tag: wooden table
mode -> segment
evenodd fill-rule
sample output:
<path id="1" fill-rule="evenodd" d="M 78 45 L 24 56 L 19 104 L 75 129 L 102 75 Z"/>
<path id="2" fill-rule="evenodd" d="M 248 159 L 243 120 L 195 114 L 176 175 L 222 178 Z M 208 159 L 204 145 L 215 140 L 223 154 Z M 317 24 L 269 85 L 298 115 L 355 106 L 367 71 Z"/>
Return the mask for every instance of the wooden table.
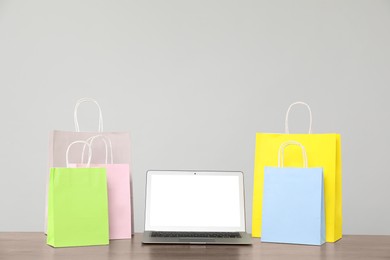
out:
<path id="1" fill-rule="evenodd" d="M 6 260 L 37 259 L 44 260 L 49 259 L 76 260 L 80 259 L 85 260 L 93 259 L 91 260 L 111 259 L 115 260 L 124 259 L 165 260 L 184 259 L 222 259 L 226 260 L 233 259 L 287 259 L 292 260 L 297 259 L 302 260 L 309 259 L 313 260 L 320 259 L 352 259 L 356 260 L 385 259 L 390 259 L 390 236 L 358 236 L 346 235 L 341 240 L 336 243 L 328 243 L 322 246 L 306 246 L 282 244 L 261 243 L 259 239 L 253 239 L 253 246 L 191 245 L 143 245 L 141 242 L 142 238 L 142 234 L 137 234 L 130 240 L 119 240 L 111 241 L 109 246 L 82 247 L 66 248 L 53 248 L 47 245 L 45 235 L 41 233 L 0 233 L 0 260 Z"/>

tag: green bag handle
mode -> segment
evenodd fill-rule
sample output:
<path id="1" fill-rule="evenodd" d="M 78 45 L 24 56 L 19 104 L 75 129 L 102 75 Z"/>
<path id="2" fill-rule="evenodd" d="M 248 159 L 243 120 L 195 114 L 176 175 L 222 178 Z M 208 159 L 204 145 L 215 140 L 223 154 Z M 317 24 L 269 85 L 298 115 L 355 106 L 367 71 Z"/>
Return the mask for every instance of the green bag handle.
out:
<path id="1" fill-rule="evenodd" d="M 309 116 L 310 120 L 308 133 L 311 134 L 312 132 L 312 113 L 310 107 L 307 103 L 298 101 L 300 102 L 298 102 L 292 103 L 289 107 L 286 113 L 285 122 L 285 133 L 289 134 L 289 129 L 288 122 L 289 114 L 293 106 L 298 105 L 305 105 L 309 112 Z"/>
<path id="2" fill-rule="evenodd" d="M 71 147 L 75 144 L 83 144 L 88 146 L 89 150 L 88 162 L 87 163 L 86 168 L 89 168 L 90 166 L 91 159 L 92 155 L 92 151 L 91 146 L 88 142 L 84 141 L 74 141 L 67 147 L 66 154 L 66 165 L 68 169 L 69 167 L 69 151 Z"/>
<path id="3" fill-rule="evenodd" d="M 76 132 L 80 132 L 80 130 L 78 122 L 78 118 L 77 111 L 78 113 L 78 108 L 80 105 L 81 104 L 85 102 L 91 102 L 95 104 L 98 108 L 99 112 L 99 117 L 98 132 L 103 132 L 103 120 L 101 108 L 97 101 L 95 99 L 89 98 L 82 98 L 77 101 L 77 102 L 74 109 L 74 118 L 75 130 Z"/>
<path id="4" fill-rule="evenodd" d="M 286 147 L 292 145 L 296 145 L 300 147 L 302 152 L 302 156 L 303 160 L 304 168 L 307 168 L 308 166 L 308 162 L 306 150 L 302 144 L 296 141 L 290 140 L 292 141 L 288 141 L 281 144 L 278 153 L 278 167 L 284 167 L 284 151 Z"/>
<path id="5" fill-rule="evenodd" d="M 101 138 L 104 143 L 105 147 L 106 154 L 105 159 L 105 164 L 108 164 L 108 148 L 109 146 L 110 154 L 111 164 L 113 164 L 113 152 L 111 139 L 107 136 L 103 135 L 97 135 L 90 137 L 85 141 L 88 142 L 90 144 L 91 148 L 93 143 L 96 138 Z M 84 156 L 86 145 L 84 145 L 82 153 L 81 161 L 83 164 L 84 160 Z M 107 145 L 108 142 L 108 147 Z"/>

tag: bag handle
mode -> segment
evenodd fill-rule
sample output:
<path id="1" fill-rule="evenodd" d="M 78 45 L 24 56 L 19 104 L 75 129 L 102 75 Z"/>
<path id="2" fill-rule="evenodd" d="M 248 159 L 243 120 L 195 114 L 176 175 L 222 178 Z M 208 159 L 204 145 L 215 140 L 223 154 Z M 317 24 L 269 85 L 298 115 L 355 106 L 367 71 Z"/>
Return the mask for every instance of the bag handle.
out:
<path id="1" fill-rule="evenodd" d="M 288 122 L 289 114 L 293 106 L 298 105 L 305 105 L 309 112 L 310 121 L 308 133 L 311 134 L 312 132 L 312 113 L 310 107 L 307 103 L 298 101 L 300 102 L 298 102 L 292 103 L 289 107 L 286 114 L 285 123 L 285 133 L 289 134 L 289 129 Z"/>
<path id="2" fill-rule="evenodd" d="M 278 153 L 278 167 L 284 167 L 284 151 L 286 147 L 292 145 L 296 145 L 300 147 L 302 152 L 302 156 L 303 160 L 304 168 L 307 168 L 308 166 L 308 162 L 306 150 L 302 144 L 296 141 L 288 141 L 281 144 Z"/>
<path id="3" fill-rule="evenodd" d="M 69 151 L 72 145 L 73 146 L 75 144 L 83 144 L 88 146 L 89 150 L 88 161 L 86 167 L 86 168 L 90 168 L 90 164 L 92 155 L 92 151 L 91 146 L 88 142 L 79 140 L 81 141 L 75 141 L 68 145 L 66 152 L 66 165 L 68 169 L 69 167 Z"/>
<path id="4" fill-rule="evenodd" d="M 78 113 L 78 108 L 80 105 L 81 104 L 85 102 L 91 102 L 95 104 L 98 108 L 99 112 L 99 119 L 98 132 L 103 132 L 103 120 L 101 108 L 97 101 L 95 99 L 89 98 L 82 98 L 77 101 L 77 102 L 74 109 L 74 118 L 75 130 L 76 132 L 80 132 L 80 130 L 78 122 L 78 118 L 77 111 Z"/>
<path id="5" fill-rule="evenodd" d="M 111 139 L 107 136 L 103 135 L 97 135 L 90 137 L 85 141 L 88 142 L 90 145 L 92 150 L 92 145 L 95 139 L 98 138 L 102 138 L 103 143 L 104 141 L 105 149 L 105 164 L 108 164 L 108 148 L 109 146 L 110 154 L 111 164 L 113 164 L 113 152 Z M 82 153 L 81 162 L 85 161 L 84 160 L 84 154 L 86 146 L 87 145 L 84 145 Z M 107 143 L 108 141 L 108 145 L 107 147 Z"/>

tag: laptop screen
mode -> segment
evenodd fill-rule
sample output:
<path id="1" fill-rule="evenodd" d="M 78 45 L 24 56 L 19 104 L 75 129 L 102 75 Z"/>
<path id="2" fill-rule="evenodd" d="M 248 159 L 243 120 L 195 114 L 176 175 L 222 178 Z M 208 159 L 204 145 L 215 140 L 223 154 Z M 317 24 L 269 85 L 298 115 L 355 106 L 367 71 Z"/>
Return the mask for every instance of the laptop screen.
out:
<path id="1" fill-rule="evenodd" d="M 156 171 L 149 171 L 147 175 L 147 184 L 145 218 L 145 231 L 232 231 L 245 232 L 245 227 L 243 176 L 241 172 L 220 172 Z"/>

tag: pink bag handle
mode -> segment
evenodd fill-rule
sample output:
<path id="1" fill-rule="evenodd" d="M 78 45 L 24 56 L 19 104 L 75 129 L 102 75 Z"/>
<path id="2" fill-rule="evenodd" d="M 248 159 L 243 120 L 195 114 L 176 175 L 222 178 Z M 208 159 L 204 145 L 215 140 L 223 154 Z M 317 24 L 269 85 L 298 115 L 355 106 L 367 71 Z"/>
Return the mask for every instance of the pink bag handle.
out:
<path id="1" fill-rule="evenodd" d="M 111 139 L 107 136 L 103 135 L 97 135 L 90 137 L 85 141 L 88 142 L 90 145 L 92 150 L 92 145 L 95 139 L 98 138 L 102 138 L 103 141 L 105 145 L 105 164 L 108 164 L 108 148 L 109 146 L 110 154 L 111 164 L 113 164 L 113 152 Z M 83 162 L 84 160 L 84 154 L 86 145 L 84 145 L 82 153 L 81 161 Z M 107 143 L 108 141 L 108 145 L 107 147 Z"/>
<path id="2" fill-rule="evenodd" d="M 289 134 L 288 119 L 290 111 L 291 110 L 293 106 L 298 105 L 302 105 L 306 106 L 309 112 L 309 114 L 310 120 L 308 133 L 311 134 L 312 132 L 311 127 L 312 129 L 312 113 L 310 107 L 307 103 L 303 102 L 296 102 L 292 104 L 291 104 L 288 109 L 286 114 L 285 123 L 285 133 Z"/>
<path id="3" fill-rule="evenodd" d="M 303 160 L 304 168 L 307 168 L 308 166 L 308 162 L 306 150 L 302 144 L 296 141 L 288 141 L 281 144 L 278 153 L 278 167 L 284 167 L 284 151 L 287 146 L 292 145 L 296 145 L 300 147 L 302 152 L 302 156 Z"/>
<path id="4" fill-rule="evenodd" d="M 77 143 L 83 144 L 88 146 L 89 150 L 88 162 L 87 163 L 86 168 L 89 168 L 90 166 L 91 159 L 92 155 L 92 151 L 91 146 L 88 142 L 84 141 L 74 141 L 67 147 L 66 154 L 66 165 L 68 169 L 69 167 L 69 151 L 72 145 L 73 146 L 75 144 L 79 144 Z"/>
<path id="5" fill-rule="evenodd" d="M 98 132 L 103 132 L 103 120 L 101 108 L 97 101 L 91 98 L 82 98 L 77 101 L 77 102 L 74 109 L 74 118 L 75 130 L 76 132 L 80 132 L 80 130 L 78 120 L 78 114 L 77 116 L 78 108 L 81 103 L 87 102 L 91 102 L 95 104 L 98 108 L 99 112 L 99 117 Z"/>

